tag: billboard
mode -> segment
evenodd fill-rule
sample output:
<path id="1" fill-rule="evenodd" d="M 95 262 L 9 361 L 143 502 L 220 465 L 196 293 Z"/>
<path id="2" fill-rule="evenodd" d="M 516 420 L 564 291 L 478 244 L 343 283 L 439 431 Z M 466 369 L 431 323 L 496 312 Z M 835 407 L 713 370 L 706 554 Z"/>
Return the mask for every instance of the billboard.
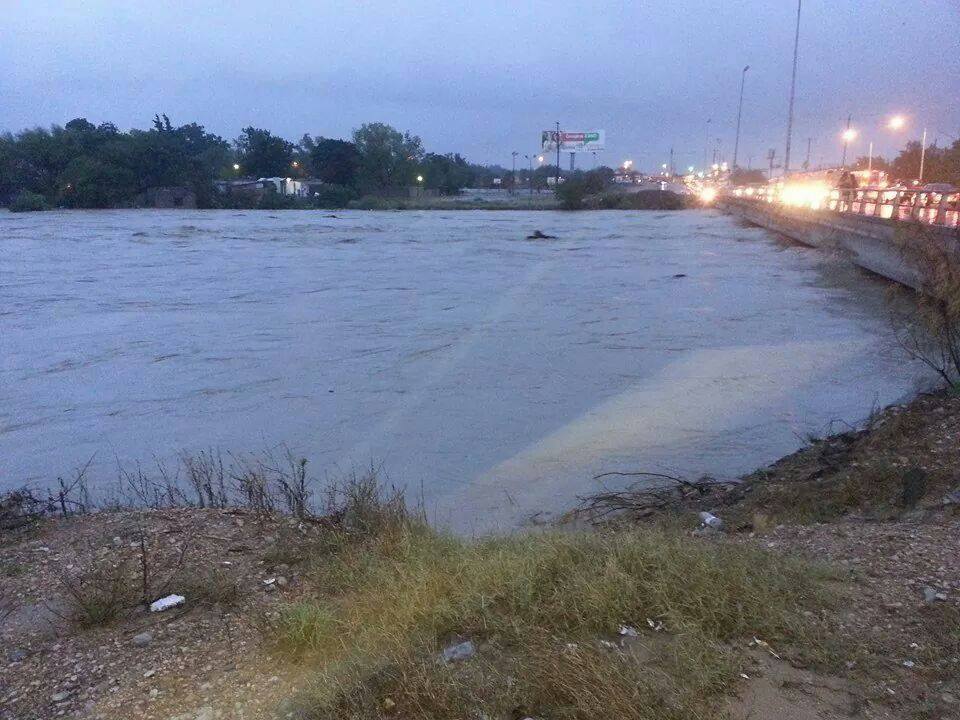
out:
<path id="1" fill-rule="evenodd" d="M 603 150 L 605 142 L 605 133 L 602 129 L 597 131 L 575 132 L 559 131 L 560 152 L 593 152 Z M 557 130 L 546 130 L 541 133 L 541 147 L 544 152 L 557 151 Z"/>

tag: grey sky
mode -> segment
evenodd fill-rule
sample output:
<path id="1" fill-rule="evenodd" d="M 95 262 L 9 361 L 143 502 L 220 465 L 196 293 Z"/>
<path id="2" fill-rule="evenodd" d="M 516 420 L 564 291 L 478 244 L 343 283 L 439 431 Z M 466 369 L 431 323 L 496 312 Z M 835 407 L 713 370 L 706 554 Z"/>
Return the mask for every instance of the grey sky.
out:
<path id="1" fill-rule="evenodd" d="M 509 165 L 511 151 L 536 152 L 540 131 L 558 121 L 567 130 L 606 129 L 608 148 L 600 160 L 613 166 L 628 157 L 645 169 L 666 161 L 672 144 L 678 166 L 702 164 L 708 117 L 712 142 L 721 137 L 725 156 L 731 155 L 740 72 L 749 63 L 740 160 L 762 166 L 767 148 L 783 149 L 796 2 L 792 0 L 676 0 L 672 2 L 524 2 L 430 0 L 333 2 L 298 0 L 288 3 L 253 0 L 71 0 L 6 0 L 0 40 L 0 130 L 64 122 L 81 115 L 94 122 L 110 120 L 122 128 L 147 126 L 154 112 L 165 112 L 177 123 L 197 121 L 229 139 L 250 123 L 298 140 L 303 133 L 344 138 L 362 122 L 382 121 L 419 134 L 429 151 L 461 151 L 471 160 Z M 874 139 L 881 153 L 894 146 L 882 118 L 897 110 L 911 116 L 910 134 L 918 136 L 923 123 L 943 143 L 960 133 L 960 4 L 955 0 L 804 0 L 794 157 L 802 162 L 808 137 L 814 137 L 812 161 L 833 161 L 839 153 L 839 132 L 849 112 L 862 135 L 850 152 L 865 155 L 867 140 Z"/>

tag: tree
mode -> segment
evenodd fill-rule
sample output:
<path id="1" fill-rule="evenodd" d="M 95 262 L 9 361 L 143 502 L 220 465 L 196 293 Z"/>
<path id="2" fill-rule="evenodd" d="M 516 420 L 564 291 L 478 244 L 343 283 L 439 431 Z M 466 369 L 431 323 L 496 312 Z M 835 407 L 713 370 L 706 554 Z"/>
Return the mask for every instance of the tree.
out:
<path id="1" fill-rule="evenodd" d="M 360 157 L 356 145 L 352 142 L 339 139 L 318 138 L 315 142 L 307 134 L 301 144 L 308 153 L 309 165 L 314 176 L 323 182 L 348 187 L 356 187 Z"/>
<path id="2" fill-rule="evenodd" d="M 438 190 L 441 194 L 452 195 L 459 194 L 462 189 L 473 184 L 474 174 L 466 160 L 458 154 L 441 155 L 428 152 L 424 157 L 420 167 L 421 174 L 424 178 L 424 184 L 429 188 Z"/>
<path id="3" fill-rule="evenodd" d="M 238 151 L 241 170 L 246 175 L 256 177 L 286 177 L 290 175 L 293 159 L 294 145 L 288 141 L 272 134 L 268 130 L 246 127 L 235 142 Z"/>
<path id="4" fill-rule="evenodd" d="M 872 159 L 868 156 L 861 156 L 856 159 L 853 167 L 857 170 L 865 170 L 872 169 L 876 171 L 882 171 L 886 172 L 890 170 L 890 163 L 881 156 L 874 156 Z"/>
<path id="5" fill-rule="evenodd" d="M 68 207 L 93 208 L 107 208 L 121 206 L 130 202 L 135 181 L 134 173 L 129 169 L 108 160 L 82 155 L 70 162 L 62 176 L 63 187 L 60 197 L 61 202 Z"/>
<path id="6" fill-rule="evenodd" d="M 358 185 L 364 192 L 374 192 L 386 189 L 406 186 L 415 182 L 417 164 L 422 160 L 424 153 L 420 138 L 407 132 L 402 133 L 390 126 L 382 123 L 372 123 L 363 125 L 353 133 L 353 138 L 359 157 Z"/>

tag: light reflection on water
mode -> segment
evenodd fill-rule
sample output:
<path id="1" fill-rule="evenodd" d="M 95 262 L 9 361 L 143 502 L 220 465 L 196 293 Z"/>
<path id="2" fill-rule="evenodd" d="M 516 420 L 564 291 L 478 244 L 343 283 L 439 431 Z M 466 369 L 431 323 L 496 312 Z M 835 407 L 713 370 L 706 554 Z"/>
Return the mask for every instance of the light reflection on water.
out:
<path id="1" fill-rule="evenodd" d="M 337 212 L 280 212 L 112 211 L 0 215 L 0 394 L 0 486 L 45 483 L 94 456 L 94 478 L 112 480 L 114 464 L 209 447 L 245 452 L 283 442 L 310 458 L 318 474 L 381 464 L 392 482 L 423 491 L 435 518 L 469 530 L 511 524 L 532 511 L 565 509 L 604 471 L 622 468 L 734 476 L 795 449 L 806 432 L 821 432 L 831 420 L 857 421 L 875 405 L 898 400 L 922 375 L 891 343 L 882 305 L 883 283 L 805 249 L 780 245 L 771 234 L 713 212 Z M 558 241 L 523 241 L 534 228 L 559 237 Z"/>

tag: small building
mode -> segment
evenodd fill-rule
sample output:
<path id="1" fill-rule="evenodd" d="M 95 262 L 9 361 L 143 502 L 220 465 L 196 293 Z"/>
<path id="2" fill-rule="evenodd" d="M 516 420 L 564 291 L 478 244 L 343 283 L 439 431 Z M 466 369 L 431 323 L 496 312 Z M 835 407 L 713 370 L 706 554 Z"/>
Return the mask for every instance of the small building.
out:
<path id="1" fill-rule="evenodd" d="M 250 179 L 242 179 L 238 180 L 218 180 L 214 182 L 215 189 L 221 194 L 233 197 L 245 197 L 257 201 L 261 198 L 268 192 L 275 192 L 273 185 L 269 183 Z"/>
<path id="2" fill-rule="evenodd" d="M 291 178 L 273 177 L 267 178 L 259 178 L 257 182 L 272 184 L 276 192 L 281 195 L 305 198 L 310 196 L 310 185 L 307 181 L 295 180 Z"/>

